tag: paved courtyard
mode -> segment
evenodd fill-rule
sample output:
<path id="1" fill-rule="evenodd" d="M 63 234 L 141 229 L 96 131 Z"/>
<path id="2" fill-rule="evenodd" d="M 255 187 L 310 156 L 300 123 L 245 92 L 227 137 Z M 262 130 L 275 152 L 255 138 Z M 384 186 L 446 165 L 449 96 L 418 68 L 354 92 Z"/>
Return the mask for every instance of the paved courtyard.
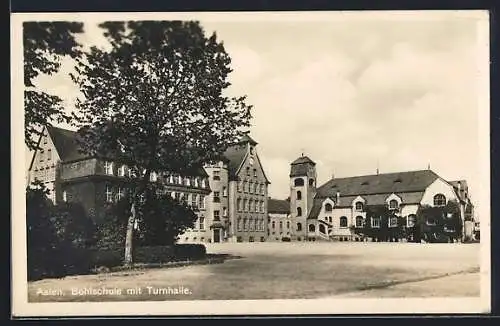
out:
<path id="1" fill-rule="evenodd" d="M 423 244 L 401 243 L 355 243 L 259 243 L 207 244 L 207 252 L 215 254 L 229 254 L 235 256 L 221 264 L 202 265 L 121 272 L 106 274 L 73 276 L 60 279 L 47 279 L 29 283 L 29 302 L 53 301 L 111 301 L 168 300 L 289 299 L 329 298 L 338 297 L 478 297 L 480 285 L 479 272 L 479 244 Z"/>

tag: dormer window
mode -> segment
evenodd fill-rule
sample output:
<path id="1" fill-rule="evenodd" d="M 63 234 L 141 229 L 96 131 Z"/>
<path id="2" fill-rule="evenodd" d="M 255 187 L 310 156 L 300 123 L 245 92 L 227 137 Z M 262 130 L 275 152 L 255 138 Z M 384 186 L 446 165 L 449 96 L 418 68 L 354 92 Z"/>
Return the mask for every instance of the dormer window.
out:
<path id="1" fill-rule="evenodd" d="M 397 209 L 399 205 L 398 206 L 398 201 L 394 199 L 392 200 L 390 200 L 389 205 L 389 209 Z"/>
<path id="2" fill-rule="evenodd" d="M 327 212 L 331 212 L 332 210 L 332 205 L 330 203 L 326 203 L 328 204 L 325 204 L 325 211 Z"/>
<path id="3" fill-rule="evenodd" d="M 249 176 L 250 176 L 250 168 L 248 167 L 246 167 L 246 175 Z"/>
<path id="4" fill-rule="evenodd" d="M 398 183 L 402 182 L 401 178 L 398 178 L 394 180 L 394 183 Z"/>
<path id="5" fill-rule="evenodd" d="M 362 202 L 356 202 L 355 205 L 355 210 L 358 211 L 363 211 L 364 206 Z"/>
<path id="6" fill-rule="evenodd" d="M 104 164 L 105 172 L 105 173 L 109 175 L 113 175 L 113 166 L 112 162 L 106 161 L 105 162 L 105 166 Z"/>

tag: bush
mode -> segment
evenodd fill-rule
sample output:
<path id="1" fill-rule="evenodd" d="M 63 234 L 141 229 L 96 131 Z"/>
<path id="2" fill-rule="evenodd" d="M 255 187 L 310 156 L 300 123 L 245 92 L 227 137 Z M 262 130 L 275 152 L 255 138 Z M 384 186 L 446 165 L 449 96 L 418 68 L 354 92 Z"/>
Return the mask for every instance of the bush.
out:
<path id="1" fill-rule="evenodd" d="M 291 240 L 291 238 L 289 237 L 282 237 L 281 241 L 282 240 L 284 242 L 290 242 Z"/>
<path id="2" fill-rule="evenodd" d="M 202 244 L 176 244 L 174 247 L 174 258 L 177 260 L 185 260 L 189 259 L 190 260 L 201 259 L 205 258 L 206 254 L 206 247 Z"/>
<path id="3" fill-rule="evenodd" d="M 134 263 L 163 263 L 168 262 L 173 260 L 174 256 L 174 246 L 147 246 L 145 247 L 137 247 L 134 252 Z"/>

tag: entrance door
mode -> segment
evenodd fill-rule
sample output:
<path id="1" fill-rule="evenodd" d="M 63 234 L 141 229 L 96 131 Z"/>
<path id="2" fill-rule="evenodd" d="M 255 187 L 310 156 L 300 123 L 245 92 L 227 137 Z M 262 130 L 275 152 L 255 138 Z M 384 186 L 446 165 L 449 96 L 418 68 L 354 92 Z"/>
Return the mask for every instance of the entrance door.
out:
<path id="1" fill-rule="evenodd" d="M 220 229 L 214 229 L 213 232 L 213 236 L 214 242 L 219 243 L 220 241 Z"/>

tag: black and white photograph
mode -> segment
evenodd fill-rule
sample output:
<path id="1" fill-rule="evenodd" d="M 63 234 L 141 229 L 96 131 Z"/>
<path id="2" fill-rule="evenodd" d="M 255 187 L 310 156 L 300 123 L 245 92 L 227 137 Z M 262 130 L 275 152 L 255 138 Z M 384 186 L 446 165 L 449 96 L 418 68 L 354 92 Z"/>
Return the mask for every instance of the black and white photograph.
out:
<path id="1" fill-rule="evenodd" d="M 423 11 L 154 13 L 11 14 L 12 152 L 13 185 L 12 246 L 13 315 L 19 316 L 166 315 L 265 315 L 415 313 L 489 313 L 490 305 L 489 12 L 474 10 L 437 11 Z"/>

